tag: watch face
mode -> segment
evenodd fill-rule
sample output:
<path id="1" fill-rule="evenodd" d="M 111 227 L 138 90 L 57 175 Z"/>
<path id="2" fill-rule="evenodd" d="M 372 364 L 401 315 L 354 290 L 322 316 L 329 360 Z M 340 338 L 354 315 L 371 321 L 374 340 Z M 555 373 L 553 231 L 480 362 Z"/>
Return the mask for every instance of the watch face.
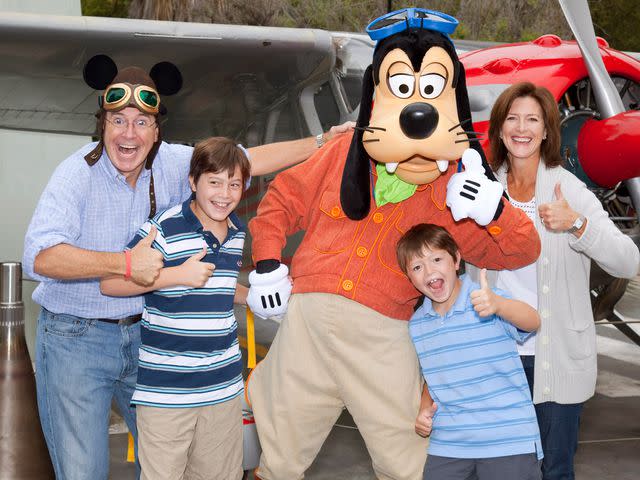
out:
<path id="1" fill-rule="evenodd" d="M 584 217 L 581 217 L 581 216 L 576 219 L 571 227 L 567 232 L 572 233 L 580 229 L 583 225 L 585 220 Z"/>

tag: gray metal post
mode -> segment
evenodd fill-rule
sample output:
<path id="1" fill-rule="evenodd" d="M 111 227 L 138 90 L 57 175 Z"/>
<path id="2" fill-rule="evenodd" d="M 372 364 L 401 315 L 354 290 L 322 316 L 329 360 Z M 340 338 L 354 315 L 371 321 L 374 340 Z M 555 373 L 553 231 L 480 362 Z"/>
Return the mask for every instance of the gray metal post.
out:
<path id="1" fill-rule="evenodd" d="M 24 328 L 24 305 L 22 301 L 22 277 L 21 264 L 17 262 L 0 263 L 0 478 L 4 480 L 19 480 L 53 479 L 54 477 L 49 455 L 40 425 L 36 399 L 36 390 L 34 374 L 26 343 Z"/>

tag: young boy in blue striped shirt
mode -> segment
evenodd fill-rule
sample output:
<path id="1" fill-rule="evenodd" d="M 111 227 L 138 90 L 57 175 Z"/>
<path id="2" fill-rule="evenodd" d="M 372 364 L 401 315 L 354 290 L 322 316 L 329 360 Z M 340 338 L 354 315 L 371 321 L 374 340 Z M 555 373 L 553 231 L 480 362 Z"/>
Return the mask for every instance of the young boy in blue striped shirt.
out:
<path id="1" fill-rule="evenodd" d="M 443 227 L 421 223 L 408 230 L 398 242 L 397 253 L 399 265 L 417 289 L 426 297 L 410 320 L 409 329 L 426 383 L 420 408 L 416 421 L 416 432 L 423 435 L 431 433 L 428 456 L 424 472 L 424 480 L 493 480 L 498 479 L 539 480 L 541 476 L 539 461 L 542 457 L 539 429 L 527 382 L 516 347 L 516 342 L 526 340 L 527 332 L 539 328 L 538 313 L 526 303 L 510 299 L 505 292 L 490 289 L 486 280 L 486 270 L 481 271 L 481 282 L 478 286 L 467 275 L 457 276 L 462 256 L 455 241 Z"/>
<path id="2" fill-rule="evenodd" d="M 192 198 L 157 215 L 142 226 L 127 248 L 133 248 L 139 241 L 147 241 L 164 255 L 164 267 L 152 287 L 142 287 L 123 277 L 113 277 L 100 282 L 103 294 L 116 296 L 145 294 L 145 304 L 141 324 L 141 341 L 137 384 L 132 400 L 137 409 L 138 451 L 142 479 L 211 478 L 236 480 L 242 478 L 242 416 L 240 396 L 243 390 L 242 365 L 233 305 L 246 300 L 246 289 L 236 290 L 237 278 L 242 262 L 245 228 L 234 211 L 239 203 L 250 172 L 250 164 L 243 150 L 229 139 L 217 137 L 204 140 L 195 146 L 190 166 L 189 180 L 193 193 Z"/>

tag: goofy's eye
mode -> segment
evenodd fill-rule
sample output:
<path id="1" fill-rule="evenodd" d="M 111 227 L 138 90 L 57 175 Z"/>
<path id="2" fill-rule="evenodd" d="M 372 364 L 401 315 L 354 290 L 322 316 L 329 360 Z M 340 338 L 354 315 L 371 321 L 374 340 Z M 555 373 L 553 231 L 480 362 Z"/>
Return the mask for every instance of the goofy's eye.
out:
<path id="1" fill-rule="evenodd" d="M 446 81 L 445 77 L 434 73 L 423 75 L 419 79 L 420 87 L 420 93 L 422 97 L 429 99 L 435 98 L 439 96 L 442 92 L 444 88 Z"/>
<path id="2" fill-rule="evenodd" d="M 396 96 L 400 98 L 409 98 L 413 94 L 415 85 L 415 79 L 413 75 L 405 74 L 396 74 L 389 77 L 388 81 L 391 92 Z"/>

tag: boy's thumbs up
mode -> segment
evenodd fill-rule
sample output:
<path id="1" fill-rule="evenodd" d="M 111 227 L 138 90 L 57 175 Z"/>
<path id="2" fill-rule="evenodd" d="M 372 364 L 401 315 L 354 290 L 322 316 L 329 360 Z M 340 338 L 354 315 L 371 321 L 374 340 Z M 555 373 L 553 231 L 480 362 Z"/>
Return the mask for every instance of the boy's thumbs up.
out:
<path id="1" fill-rule="evenodd" d="M 489 286 L 487 278 L 487 272 L 486 268 L 482 268 L 480 272 L 480 279 L 479 277 L 480 282 L 480 286 L 482 290 L 486 290 L 489 289 Z"/>
<path id="2" fill-rule="evenodd" d="M 206 256 L 207 252 L 207 247 L 203 245 L 203 249 L 190 257 L 188 260 L 192 260 L 198 262 L 203 259 Z"/>
<path id="3" fill-rule="evenodd" d="M 472 291 L 470 295 L 471 302 L 475 310 L 480 317 L 487 317 L 496 313 L 496 296 L 490 287 L 488 282 L 486 269 L 481 269 L 479 277 L 480 289 Z"/>

